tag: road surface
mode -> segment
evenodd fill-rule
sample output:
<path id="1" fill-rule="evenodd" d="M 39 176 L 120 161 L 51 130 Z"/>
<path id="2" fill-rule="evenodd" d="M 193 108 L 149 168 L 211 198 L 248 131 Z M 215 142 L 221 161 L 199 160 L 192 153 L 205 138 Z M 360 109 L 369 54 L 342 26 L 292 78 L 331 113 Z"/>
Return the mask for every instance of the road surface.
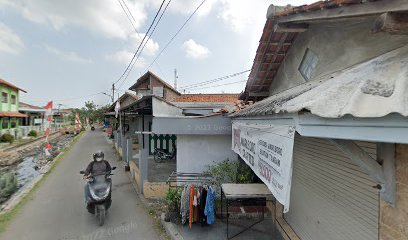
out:
<path id="1" fill-rule="evenodd" d="M 37 191 L 33 197 L 12 221 L 4 233 L 0 236 L 0 240 L 86 240 L 109 239 L 115 240 L 140 239 L 160 239 L 155 229 L 153 221 L 144 207 L 133 187 L 128 176 L 124 171 L 122 164 L 116 160 L 112 146 L 107 142 L 102 132 L 98 130 L 94 132 L 87 132 L 64 157 L 60 163 Z M 105 153 L 105 157 L 112 165 L 118 167 L 114 172 L 113 180 L 112 205 L 108 212 L 104 227 L 99 227 L 95 217 L 87 212 L 84 206 L 83 188 L 84 184 L 79 171 L 85 168 L 92 158 L 92 154 L 97 150 L 101 150 Z"/>

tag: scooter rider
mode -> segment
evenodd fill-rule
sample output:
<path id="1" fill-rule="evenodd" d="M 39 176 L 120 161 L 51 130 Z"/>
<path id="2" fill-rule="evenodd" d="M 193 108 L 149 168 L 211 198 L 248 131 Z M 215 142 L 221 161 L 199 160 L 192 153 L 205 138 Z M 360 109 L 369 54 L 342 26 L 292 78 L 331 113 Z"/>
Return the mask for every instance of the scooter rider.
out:
<path id="1" fill-rule="evenodd" d="M 93 161 L 89 163 L 89 164 L 86 169 L 84 175 L 83 179 L 88 179 L 90 175 L 95 174 L 107 172 L 110 172 L 112 169 L 108 161 L 104 160 L 104 153 L 101 151 L 97 151 L 97 152 L 93 154 Z M 85 203 L 87 207 L 88 201 L 89 192 L 88 185 L 88 181 L 85 185 L 84 189 L 85 195 Z"/>

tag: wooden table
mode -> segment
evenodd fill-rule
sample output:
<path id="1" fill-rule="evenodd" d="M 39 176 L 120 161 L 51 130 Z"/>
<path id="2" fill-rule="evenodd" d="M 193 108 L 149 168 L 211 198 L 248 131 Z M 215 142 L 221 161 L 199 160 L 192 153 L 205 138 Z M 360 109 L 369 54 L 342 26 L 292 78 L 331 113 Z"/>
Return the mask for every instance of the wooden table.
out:
<path id="1" fill-rule="evenodd" d="M 229 205 L 234 202 L 238 202 L 239 201 L 252 199 L 256 202 L 260 203 L 260 205 L 265 206 L 267 200 L 272 200 L 273 196 L 272 194 L 265 184 L 221 184 L 221 218 L 222 216 L 222 206 L 223 196 L 226 200 L 227 214 L 227 239 L 233 238 L 242 233 L 246 231 L 255 225 L 263 221 L 264 219 L 264 207 L 262 209 L 262 219 L 249 226 L 233 236 L 229 237 L 229 220 L 228 222 L 229 214 Z"/>

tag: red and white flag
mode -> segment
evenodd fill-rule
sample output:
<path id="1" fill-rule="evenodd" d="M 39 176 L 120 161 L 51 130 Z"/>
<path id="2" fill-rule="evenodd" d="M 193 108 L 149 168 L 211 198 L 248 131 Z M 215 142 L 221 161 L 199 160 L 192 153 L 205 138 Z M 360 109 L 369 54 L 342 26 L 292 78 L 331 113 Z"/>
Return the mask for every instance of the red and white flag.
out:
<path id="1" fill-rule="evenodd" d="M 53 103 L 51 100 L 50 103 L 49 101 L 45 107 L 45 109 L 46 109 L 44 117 L 46 120 L 44 127 L 45 143 L 45 154 L 49 156 L 50 155 L 49 150 L 50 148 L 51 150 L 51 146 L 48 141 L 48 137 L 50 133 L 51 124 L 52 120 L 52 111 Z"/>

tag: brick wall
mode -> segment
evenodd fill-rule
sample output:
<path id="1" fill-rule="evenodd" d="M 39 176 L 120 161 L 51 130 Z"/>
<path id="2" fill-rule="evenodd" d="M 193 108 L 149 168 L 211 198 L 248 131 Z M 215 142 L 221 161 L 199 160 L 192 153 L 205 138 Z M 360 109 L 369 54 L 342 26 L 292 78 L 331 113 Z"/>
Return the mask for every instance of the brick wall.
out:
<path id="1" fill-rule="evenodd" d="M 408 240 L 408 145 L 404 144 L 396 144 L 396 175 L 397 187 L 396 204 L 394 208 L 381 200 L 380 207 L 380 240 Z"/>

